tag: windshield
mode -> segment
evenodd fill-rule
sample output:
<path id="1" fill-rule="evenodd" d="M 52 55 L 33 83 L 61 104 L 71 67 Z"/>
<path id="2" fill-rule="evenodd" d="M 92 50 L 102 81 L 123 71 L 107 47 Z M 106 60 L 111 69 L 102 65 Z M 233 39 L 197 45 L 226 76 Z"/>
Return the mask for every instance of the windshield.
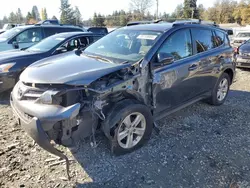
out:
<path id="1" fill-rule="evenodd" d="M 49 37 L 36 44 L 31 47 L 25 50 L 27 51 L 44 52 L 46 52 L 50 50 L 56 46 L 60 43 L 66 39 L 60 35 L 55 35 L 50 37 Z"/>
<path id="2" fill-rule="evenodd" d="M 0 36 L 0 41 L 6 40 L 14 36 L 18 33 L 22 31 L 23 30 L 25 29 L 23 28 L 13 28 L 9 30 L 8 30 L 2 34 Z"/>
<path id="3" fill-rule="evenodd" d="M 239 37 L 250 37 L 250 33 L 240 33 L 236 36 Z"/>
<path id="4" fill-rule="evenodd" d="M 133 30 L 121 29 L 113 32 L 102 38 L 85 49 L 84 53 L 93 55 L 98 56 L 106 57 L 109 58 L 120 59 L 124 61 L 134 62 L 138 61 L 144 57 L 156 41 L 161 34 L 161 32 L 153 31 L 141 31 Z"/>

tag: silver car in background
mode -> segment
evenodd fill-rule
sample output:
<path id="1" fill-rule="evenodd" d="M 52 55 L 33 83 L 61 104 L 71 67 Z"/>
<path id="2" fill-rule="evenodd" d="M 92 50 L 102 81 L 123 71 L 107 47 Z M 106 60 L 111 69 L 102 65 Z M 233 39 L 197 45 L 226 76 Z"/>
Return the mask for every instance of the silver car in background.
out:
<path id="1" fill-rule="evenodd" d="M 237 47 L 241 45 L 243 43 L 250 39 L 250 31 L 241 31 L 243 32 L 239 32 L 235 37 L 233 40 L 232 46 L 233 45 L 235 47 Z"/>

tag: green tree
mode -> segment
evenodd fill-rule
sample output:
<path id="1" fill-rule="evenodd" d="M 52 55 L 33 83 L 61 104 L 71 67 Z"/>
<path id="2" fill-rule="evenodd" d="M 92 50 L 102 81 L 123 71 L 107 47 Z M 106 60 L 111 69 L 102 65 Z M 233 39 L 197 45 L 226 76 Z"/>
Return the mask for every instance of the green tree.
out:
<path id="1" fill-rule="evenodd" d="M 74 14 L 75 22 L 76 25 L 81 25 L 82 23 L 82 17 L 81 12 L 80 12 L 78 7 L 76 6 L 74 10 Z"/>
<path id="2" fill-rule="evenodd" d="M 204 13 L 204 20 L 208 20 L 212 21 L 217 22 L 217 11 L 215 7 L 211 7 L 207 9 Z"/>
<path id="3" fill-rule="evenodd" d="M 248 11 L 246 10 L 250 8 L 247 7 L 249 6 L 247 2 L 245 0 L 241 0 L 237 6 L 234 10 L 233 12 L 233 16 L 236 22 L 240 24 L 245 24 L 245 21 L 247 20 L 243 19 L 247 17 L 246 14 Z"/>
<path id="4" fill-rule="evenodd" d="M 58 20 L 56 16 L 54 14 L 52 18 L 54 20 Z"/>
<path id="5" fill-rule="evenodd" d="M 119 26 L 125 26 L 127 23 L 127 19 L 125 14 L 121 14 L 119 18 L 120 24 L 119 22 Z"/>
<path id="6" fill-rule="evenodd" d="M 93 21 L 93 25 L 96 26 L 105 26 L 104 22 L 105 20 L 105 18 L 100 14 L 96 15 L 98 14 L 94 13 Z"/>
<path id="7" fill-rule="evenodd" d="M 30 21 L 34 19 L 31 13 L 29 12 L 28 11 L 26 18 L 26 23 L 30 23 Z"/>
<path id="8" fill-rule="evenodd" d="M 9 16 L 8 21 L 11 23 L 17 23 L 17 17 L 15 13 L 13 12 L 11 12 Z"/>
<path id="9" fill-rule="evenodd" d="M 42 20 L 47 20 L 48 18 L 47 12 L 46 8 L 42 8 L 41 12 L 41 16 Z"/>
<path id="10" fill-rule="evenodd" d="M 206 10 L 203 5 L 204 4 L 199 4 L 198 7 L 199 18 L 203 20 L 206 20 L 206 13 L 205 15 Z"/>
<path id="11" fill-rule="evenodd" d="M 2 21 L 3 23 L 4 24 L 9 22 L 7 17 L 5 16 L 4 16 Z"/>
<path id="12" fill-rule="evenodd" d="M 37 6 L 33 6 L 32 9 L 31 13 L 34 20 L 35 19 L 36 21 L 40 21 L 41 20 L 39 11 L 38 10 Z"/>
<path id="13" fill-rule="evenodd" d="M 182 4 L 181 4 L 177 5 L 177 6 L 174 12 L 175 18 L 179 19 L 184 17 L 184 11 L 183 13 L 184 9 Z"/>
<path id="14" fill-rule="evenodd" d="M 196 5 L 197 0 L 184 0 L 183 15 L 184 18 L 199 18 L 199 16 L 197 8 L 197 3 Z"/>
<path id="15" fill-rule="evenodd" d="M 60 11 L 61 12 L 60 21 L 63 24 L 74 24 L 75 22 L 74 16 L 74 12 L 71 7 L 71 6 L 68 2 L 68 0 L 61 0 L 61 4 Z"/>
<path id="16" fill-rule="evenodd" d="M 220 23 L 231 23 L 235 22 L 233 14 L 235 7 L 237 7 L 237 1 L 227 0 L 217 0 L 214 5 L 215 10 L 216 8 L 217 21 L 215 22 Z"/>
<path id="17" fill-rule="evenodd" d="M 18 8 L 16 15 L 17 19 L 17 23 L 21 24 L 22 22 L 23 24 L 24 19 L 20 8 Z"/>

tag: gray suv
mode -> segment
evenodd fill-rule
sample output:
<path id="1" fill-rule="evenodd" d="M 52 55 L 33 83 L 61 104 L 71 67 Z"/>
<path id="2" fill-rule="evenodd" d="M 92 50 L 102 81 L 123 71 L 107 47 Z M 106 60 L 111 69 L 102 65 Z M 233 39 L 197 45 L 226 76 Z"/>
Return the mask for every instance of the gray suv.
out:
<path id="1" fill-rule="evenodd" d="M 0 35 L 0 52 L 3 51 L 21 48 L 19 49 L 27 48 L 39 42 L 43 39 L 57 33 L 68 32 L 73 32 L 86 31 L 82 28 L 74 26 L 58 25 L 43 25 L 37 24 L 35 25 L 29 25 L 16 27 L 9 30 L 1 34 Z"/>
<path id="2" fill-rule="evenodd" d="M 63 158 L 67 158 L 50 144 L 51 139 L 58 144 L 70 147 L 86 136 L 94 135 L 96 129 L 100 128 L 109 140 L 112 152 L 119 155 L 130 152 L 142 146 L 149 139 L 153 129 L 155 121 L 196 102 L 204 99 L 214 106 L 223 105 L 235 75 L 235 64 L 233 60 L 233 51 L 226 32 L 214 26 L 199 24 L 175 24 L 161 23 L 130 26 L 118 29 L 100 39 L 82 51 L 76 51 L 45 59 L 30 66 L 21 74 L 20 80 L 14 88 L 11 97 L 11 106 L 21 125 L 36 142 L 46 150 Z"/>

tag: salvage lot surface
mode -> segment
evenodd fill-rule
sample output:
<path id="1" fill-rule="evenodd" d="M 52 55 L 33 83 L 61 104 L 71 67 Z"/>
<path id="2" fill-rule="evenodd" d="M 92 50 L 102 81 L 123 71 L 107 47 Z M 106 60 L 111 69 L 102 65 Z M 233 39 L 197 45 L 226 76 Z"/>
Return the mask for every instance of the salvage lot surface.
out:
<path id="1" fill-rule="evenodd" d="M 78 149 L 71 153 L 68 149 L 63 149 L 71 159 L 77 159 L 71 161 L 70 172 L 72 177 L 70 181 L 66 181 L 66 175 L 64 163 L 57 164 L 58 160 L 53 161 L 51 155 L 41 149 L 16 125 L 10 108 L 7 101 L 2 99 L 0 107 L 0 187 L 120 187 L 212 187 L 222 188 L 227 187 L 234 188 L 239 187 L 243 188 L 250 187 L 250 87 L 250 71 L 246 70 L 237 70 L 237 78 L 231 89 L 228 99 L 224 105 L 219 107 L 213 107 L 201 102 L 180 111 L 158 122 L 161 131 L 159 135 L 154 133 L 149 143 L 141 149 L 125 156 L 115 157 L 110 154 L 107 141 L 101 134 L 97 134 L 97 147 L 93 148 L 88 139 L 78 144 Z"/>

